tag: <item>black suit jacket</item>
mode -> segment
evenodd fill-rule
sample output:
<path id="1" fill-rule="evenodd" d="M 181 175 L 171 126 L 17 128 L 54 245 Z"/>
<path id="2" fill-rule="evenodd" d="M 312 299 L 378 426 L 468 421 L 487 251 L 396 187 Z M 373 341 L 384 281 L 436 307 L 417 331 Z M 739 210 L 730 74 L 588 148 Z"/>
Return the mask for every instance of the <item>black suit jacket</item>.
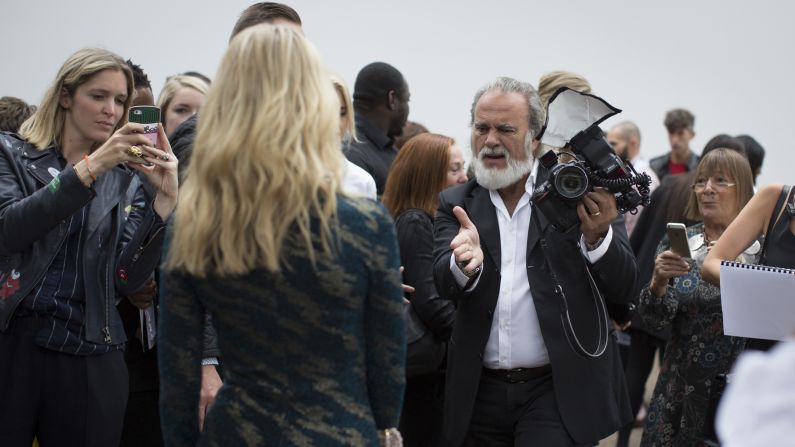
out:
<path id="1" fill-rule="evenodd" d="M 546 253 L 568 299 L 568 305 L 575 331 L 587 349 L 593 350 L 597 342 L 597 320 L 592 293 L 586 277 L 586 266 L 579 248 L 580 233 L 576 230 L 566 234 L 558 233 L 541 213 L 534 209 L 538 219 L 532 218 L 529 230 L 527 250 L 527 274 L 542 333 L 551 363 L 556 399 L 564 425 L 574 440 L 579 443 L 594 443 L 607 436 L 632 419 L 623 371 L 615 342 L 612 336 L 604 354 L 596 359 L 579 356 L 569 345 L 561 322 L 559 301 L 539 244 L 540 235 L 544 235 L 548 243 Z M 486 190 L 473 181 L 441 192 L 435 223 L 434 273 L 438 291 L 444 297 L 457 302 L 457 314 L 449 345 L 444 414 L 443 434 L 446 445 L 456 446 L 462 443 L 469 426 L 481 375 L 484 349 L 488 339 L 500 284 L 500 238 L 496 211 Z M 628 303 L 637 297 L 636 266 L 623 223 L 622 217 L 613 224 L 613 237 L 606 254 L 589 268 L 605 299 L 618 303 Z M 459 224 L 451 210 L 456 206 L 463 207 L 478 230 L 484 255 L 483 269 L 476 289 L 465 293 L 450 272 L 450 242 L 459 232 Z M 547 175 L 546 169 L 540 166 L 536 184 L 543 182 Z"/>

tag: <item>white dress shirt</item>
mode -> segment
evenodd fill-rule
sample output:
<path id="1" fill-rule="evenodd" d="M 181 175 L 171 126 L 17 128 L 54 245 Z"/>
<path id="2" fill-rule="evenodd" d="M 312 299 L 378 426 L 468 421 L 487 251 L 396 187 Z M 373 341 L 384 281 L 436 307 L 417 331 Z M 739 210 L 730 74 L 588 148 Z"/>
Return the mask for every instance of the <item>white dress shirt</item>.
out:
<path id="1" fill-rule="evenodd" d="M 659 186 L 660 182 L 655 172 L 651 169 L 647 160 L 638 154 L 631 162 L 636 171 L 640 174 L 644 173 L 644 172 L 650 176 L 651 180 L 650 186 L 649 187 L 651 193 Z M 631 236 L 640 214 L 644 207 L 642 206 L 638 206 L 636 214 L 628 213 L 625 214 L 625 225 L 629 236 Z"/>
<path id="2" fill-rule="evenodd" d="M 490 334 L 483 356 L 483 366 L 493 369 L 503 369 L 524 368 L 541 366 L 549 363 L 549 358 L 540 327 L 526 270 L 526 261 L 528 230 L 530 226 L 532 207 L 530 202 L 538 167 L 537 161 L 525 185 L 525 190 L 511 217 L 498 191 L 489 190 L 490 198 L 495 207 L 499 226 L 501 251 L 500 290 L 492 321 Z M 612 228 L 610 228 L 605 238 L 600 245 L 590 252 L 585 251 L 585 243 L 581 236 L 581 245 L 584 255 L 591 263 L 595 263 L 603 256 L 612 240 Z M 455 263 L 454 256 L 451 256 L 451 270 L 459 285 L 464 286 L 469 280 Z M 473 290 L 479 281 L 479 276 L 467 290 Z M 470 299 L 478 299 L 475 295 Z"/>
<path id="3" fill-rule="evenodd" d="M 366 171 L 360 167 L 346 159 L 345 169 L 344 173 L 342 189 L 347 194 L 354 197 L 365 197 L 373 200 L 377 200 L 376 184 L 372 176 Z"/>

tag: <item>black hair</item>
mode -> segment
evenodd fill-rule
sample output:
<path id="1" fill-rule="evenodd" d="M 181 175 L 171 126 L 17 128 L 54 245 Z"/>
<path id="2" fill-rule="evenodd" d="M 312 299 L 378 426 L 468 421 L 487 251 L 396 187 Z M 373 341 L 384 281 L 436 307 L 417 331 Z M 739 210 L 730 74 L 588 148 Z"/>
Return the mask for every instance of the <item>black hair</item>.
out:
<path id="1" fill-rule="evenodd" d="M 724 148 L 733 150 L 739 152 L 747 158 L 746 148 L 742 141 L 739 139 L 726 134 L 718 134 L 709 140 L 702 151 L 701 158 L 711 151 L 720 148 Z"/>
<path id="2" fill-rule="evenodd" d="M 743 142 L 748 160 L 753 174 L 756 175 L 759 170 L 760 170 L 765 158 L 765 150 L 754 138 L 748 135 L 740 135 L 735 138 Z"/>
<path id="3" fill-rule="evenodd" d="M 205 75 L 199 72 L 195 71 L 188 71 L 181 73 L 181 75 L 194 77 L 202 80 L 208 84 L 209 86 L 211 83 L 211 79 Z"/>
<path id="4" fill-rule="evenodd" d="M 408 91 L 406 83 L 401 73 L 395 67 L 383 62 L 374 62 L 361 69 L 357 76 L 354 87 L 353 99 L 354 101 L 354 108 L 358 110 L 371 110 L 378 105 L 386 102 L 389 91 L 395 91 L 401 99 L 407 99 Z"/>
<path id="5" fill-rule="evenodd" d="M 151 91 L 151 84 L 149 78 L 140 66 L 134 63 L 129 59 L 126 62 L 132 71 L 133 74 L 134 86 L 135 89 L 144 88 L 149 88 Z"/>

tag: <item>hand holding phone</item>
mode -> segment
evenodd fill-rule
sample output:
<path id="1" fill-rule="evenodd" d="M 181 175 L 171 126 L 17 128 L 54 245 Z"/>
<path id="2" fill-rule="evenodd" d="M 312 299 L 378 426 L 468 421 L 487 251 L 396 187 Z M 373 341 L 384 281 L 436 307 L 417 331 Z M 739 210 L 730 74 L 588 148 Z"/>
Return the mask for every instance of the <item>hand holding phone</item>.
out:
<path id="1" fill-rule="evenodd" d="M 152 143 L 152 147 L 158 147 L 158 125 L 160 122 L 160 108 L 153 106 L 134 106 L 129 109 L 128 118 L 128 122 L 143 124 L 144 126 L 144 134 Z"/>
<path id="2" fill-rule="evenodd" d="M 693 258 L 690 249 L 685 225 L 681 223 L 667 223 L 667 232 L 670 246 L 672 251 L 683 258 Z"/>

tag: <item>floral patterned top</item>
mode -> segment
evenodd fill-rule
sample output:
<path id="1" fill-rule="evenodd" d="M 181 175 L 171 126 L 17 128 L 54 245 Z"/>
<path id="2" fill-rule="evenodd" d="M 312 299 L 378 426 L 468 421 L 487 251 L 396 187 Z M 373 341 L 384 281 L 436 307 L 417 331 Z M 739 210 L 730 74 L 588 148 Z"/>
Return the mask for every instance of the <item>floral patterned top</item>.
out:
<path id="1" fill-rule="evenodd" d="M 700 270 L 707 253 L 703 235 L 703 223 L 687 228 L 689 242 L 693 259 L 688 261 L 691 268 L 689 274 L 675 279 L 662 298 L 654 297 L 647 284 L 641 292 L 638 310 L 644 322 L 654 329 L 671 328 L 671 337 L 665 349 L 658 380 L 654 390 L 641 443 L 642 446 L 669 446 L 682 447 L 702 445 L 711 391 L 717 375 L 728 372 L 739 354 L 745 347 L 746 339 L 724 335 L 720 295 L 720 289 L 702 280 Z M 739 262 L 754 262 L 760 248 L 758 241 L 739 258 Z M 669 244 L 666 236 L 657 248 L 657 254 L 669 249 Z"/>

